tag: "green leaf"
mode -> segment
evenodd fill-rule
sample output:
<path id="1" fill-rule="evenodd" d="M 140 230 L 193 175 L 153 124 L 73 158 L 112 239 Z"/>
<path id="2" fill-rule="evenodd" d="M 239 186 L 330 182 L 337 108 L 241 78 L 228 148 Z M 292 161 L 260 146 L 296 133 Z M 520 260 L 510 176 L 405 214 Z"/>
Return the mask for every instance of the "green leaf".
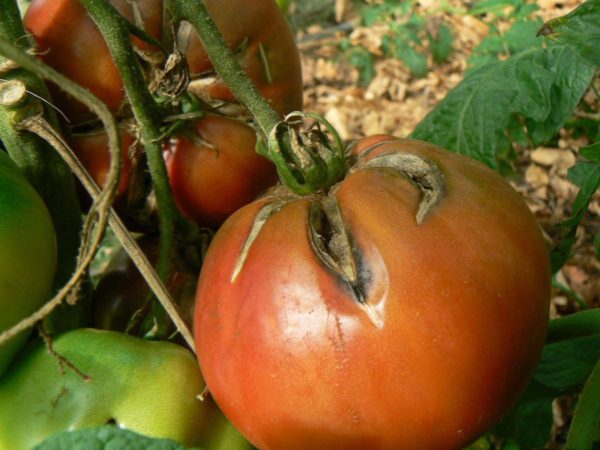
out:
<path id="1" fill-rule="evenodd" d="M 545 443 L 549 440 L 553 420 L 552 409 L 552 401 L 559 394 L 555 391 L 532 381 L 518 403 L 501 421 L 493 430 L 494 435 L 513 440 L 518 444 L 517 448 L 530 449 L 543 447 Z"/>
<path id="2" fill-rule="evenodd" d="M 359 81 L 362 86 L 367 86 L 371 82 L 375 75 L 375 57 L 367 50 L 361 47 L 355 47 L 350 53 L 349 62 L 359 70 Z"/>
<path id="3" fill-rule="evenodd" d="M 580 396 L 576 407 L 566 443 L 566 450 L 582 450 L 597 449 L 600 445 L 600 360 L 593 370 Z"/>
<path id="4" fill-rule="evenodd" d="M 155 439 L 113 426 L 103 426 L 94 428 L 57 434 L 49 438 L 42 443 L 36 446 L 33 450 L 62 450 L 66 449 L 73 450 L 186 450 L 186 448 L 174 441 L 163 439 Z"/>
<path id="5" fill-rule="evenodd" d="M 600 358 L 600 333 L 599 335 L 579 337 L 545 345 L 542 356 L 534 375 L 534 379 L 541 384 L 545 386 L 563 391 L 568 390 L 577 386 L 585 380 Z"/>
<path id="6" fill-rule="evenodd" d="M 594 195 L 600 186 L 600 142 L 580 150 L 581 155 L 589 159 L 588 161 L 583 161 L 579 162 L 568 171 L 568 178 L 576 185 L 580 188 L 572 208 L 572 213 L 570 218 L 559 225 L 563 228 L 562 237 L 552 250 L 550 255 L 553 273 L 556 273 L 565 263 L 569 258 L 571 249 L 576 240 L 576 229 L 583 218 Z"/>
<path id="7" fill-rule="evenodd" d="M 452 51 L 452 45 L 453 37 L 450 28 L 445 24 L 441 24 L 437 33 L 437 36 L 433 36 L 431 33 L 429 34 L 430 42 L 430 48 L 434 61 L 441 64 L 447 60 Z"/>
<path id="8" fill-rule="evenodd" d="M 600 67 L 600 0 L 589 0 L 578 7 L 567 15 L 549 20 L 540 30 L 538 34 L 543 35 L 572 49 L 583 59 L 590 64 Z"/>
<path id="9" fill-rule="evenodd" d="M 406 65 L 415 76 L 420 77 L 427 75 L 428 69 L 427 57 L 424 54 L 420 53 L 413 48 L 406 42 L 400 41 L 398 44 L 396 51 L 396 56 L 406 64 Z"/>
<path id="10" fill-rule="evenodd" d="M 568 179 L 581 188 L 573 205 L 573 217 L 565 223 L 569 225 L 575 225 L 580 222 L 581 217 L 587 210 L 588 206 L 600 184 L 600 163 L 592 161 L 582 161 L 568 170 Z"/>
<path id="11" fill-rule="evenodd" d="M 437 105 L 416 128 L 412 134 L 413 138 L 424 140 L 448 149 L 477 159 L 495 168 L 499 147 L 499 136 L 504 133 L 510 123 L 512 114 L 520 114 L 525 118 L 534 145 L 550 139 L 569 117 L 590 83 L 594 72 L 592 68 L 580 60 L 574 52 L 564 46 L 526 51 L 512 57 L 506 61 L 489 64 L 472 72 Z"/>
<path id="12" fill-rule="evenodd" d="M 527 50 L 537 48 L 542 48 L 543 44 L 543 40 L 537 38 L 536 33 L 539 28 L 542 24 L 540 19 L 535 19 L 533 20 L 523 20 L 515 22 L 509 30 L 503 36 L 504 43 L 508 49 L 510 55 L 514 55 Z"/>
<path id="13" fill-rule="evenodd" d="M 582 311 L 559 318 L 550 321 L 548 330 L 547 341 L 549 344 L 570 339 L 598 335 L 600 335 L 600 309 L 589 309 L 591 310 Z"/>

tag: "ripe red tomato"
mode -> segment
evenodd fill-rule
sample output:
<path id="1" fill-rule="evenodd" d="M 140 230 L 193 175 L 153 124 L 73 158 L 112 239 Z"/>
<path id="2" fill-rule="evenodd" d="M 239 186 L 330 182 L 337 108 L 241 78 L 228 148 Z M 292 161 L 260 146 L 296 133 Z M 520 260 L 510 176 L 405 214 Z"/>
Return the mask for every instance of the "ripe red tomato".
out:
<path id="1" fill-rule="evenodd" d="M 81 134 L 75 135 L 68 139 L 68 142 L 73 151 L 90 174 L 98 186 L 104 187 L 106 184 L 110 167 L 110 155 L 108 147 L 108 134 L 103 130 L 87 134 Z M 129 152 L 136 139 L 130 133 L 121 128 L 120 134 L 123 163 L 120 181 L 117 190 L 116 201 L 120 201 L 126 195 L 132 173 L 132 164 L 129 156 Z"/>
<path id="2" fill-rule="evenodd" d="M 217 227 L 230 215 L 238 209 L 253 200 L 267 188 L 277 181 L 276 169 L 272 163 L 255 152 L 256 134 L 253 129 L 241 121 L 221 116 L 209 115 L 194 123 L 195 130 L 200 138 L 205 141 L 207 145 L 199 145 L 183 135 L 172 138 L 165 147 L 165 156 L 170 182 L 175 200 L 182 212 L 200 225 L 213 227 Z"/>
<path id="3" fill-rule="evenodd" d="M 202 270 L 196 298 L 195 333 L 199 362 L 211 393 L 228 418 L 260 449 L 402 449 L 437 450 L 462 448 L 482 434 L 512 406 L 525 387 L 536 364 L 545 339 L 549 301 L 550 269 L 545 244 L 535 219 L 517 193 L 500 176 L 478 162 L 422 142 L 390 138 L 360 145 L 360 158 L 343 180 L 325 195 L 297 196 L 276 191 L 238 211 L 223 224 L 212 242 Z M 433 198 L 427 188 L 430 178 L 407 178 L 398 171 L 398 160 L 412 161 L 414 174 L 425 164 L 428 173 L 435 173 Z M 427 201 L 431 206 L 419 225 L 415 217 Z"/>
<path id="4" fill-rule="evenodd" d="M 118 111 L 124 100 L 124 90 L 118 70 L 113 61 L 107 46 L 101 34 L 83 6 L 78 0 L 32 0 L 24 17 L 25 28 L 35 37 L 38 47 L 38 56 L 45 62 L 72 80 L 88 89 L 108 106 L 113 111 Z M 152 36 L 160 37 L 162 22 L 162 0 L 143 0 L 139 9 L 146 32 Z M 58 107 L 70 118 L 75 118 L 87 112 L 87 108 L 52 85 L 51 94 Z M 134 23 L 133 9 L 127 0 L 110 0 L 118 11 Z M 133 40 L 140 49 L 148 50 L 152 47 L 137 39 Z"/>

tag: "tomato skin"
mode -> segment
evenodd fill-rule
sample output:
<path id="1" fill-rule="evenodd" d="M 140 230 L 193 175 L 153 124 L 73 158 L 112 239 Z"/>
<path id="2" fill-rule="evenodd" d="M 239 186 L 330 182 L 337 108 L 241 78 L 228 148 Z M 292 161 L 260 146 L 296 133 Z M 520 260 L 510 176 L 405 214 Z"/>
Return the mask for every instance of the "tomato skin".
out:
<path id="1" fill-rule="evenodd" d="M 267 196 L 243 208 L 229 218 L 214 237 L 203 267 L 196 296 L 195 333 L 199 362 L 212 395 L 226 415 L 250 441 L 263 450 L 312 448 L 441 450 L 463 448 L 494 424 L 514 403 L 529 380 L 543 346 L 547 324 L 551 272 L 545 245 L 536 221 L 518 194 L 499 176 L 482 164 L 421 142 L 391 139 L 374 150 L 363 147 L 365 158 L 392 151 L 412 153 L 432 160 L 444 171 L 446 195 L 420 226 L 414 221 L 421 194 L 406 178 L 382 169 L 355 170 L 334 191 L 344 219 L 360 255 L 360 270 L 366 280 L 366 300 L 382 322 L 374 323 L 343 282 L 317 258 L 307 235 L 311 199 L 301 198 L 285 206 L 264 224 L 234 282 L 230 279 L 258 211 L 271 200 Z"/>
<path id="2" fill-rule="evenodd" d="M 267 188 L 277 181 L 275 165 L 255 152 L 256 134 L 254 130 L 243 122 L 222 116 L 208 115 L 194 123 L 195 132 L 211 146 L 199 146 L 183 135 L 172 138 L 165 147 L 165 158 L 173 194 L 177 204 L 182 212 L 201 226 L 217 227 L 236 210 L 253 200 Z"/>
<path id="3" fill-rule="evenodd" d="M 68 143 L 82 164 L 90 174 L 98 186 L 102 188 L 106 185 L 110 168 L 110 154 L 108 146 L 108 134 L 103 130 L 95 133 L 75 135 L 67 139 Z M 132 164 L 129 154 L 130 147 L 135 143 L 135 139 L 130 133 L 121 128 L 120 135 L 122 160 L 123 162 L 120 181 L 117 189 L 116 198 L 117 202 L 123 200 L 127 193 L 132 172 Z"/>
<path id="4" fill-rule="evenodd" d="M 210 432 L 203 426 L 214 412 L 208 409 L 197 397 L 202 392 L 203 384 L 197 363 L 191 352 L 176 344 L 163 341 L 147 341 L 121 333 L 88 329 L 77 329 L 53 338 L 54 349 L 91 379 L 86 380 L 66 366 L 62 371 L 56 356 L 50 354 L 42 342 L 28 348 L 0 381 L 0 450 L 29 449 L 56 432 L 103 425 L 112 420 L 119 426 L 154 437 L 175 439 L 189 446 L 202 446 Z"/>
<path id="5" fill-rule="evenodd" d="M 57 262 L 56 236 L 51 218 L 41 198 L 5 152 L 0 149 L 0 327 L 0 331 L 6 330 L 37 310 L 45 301 L 49 301 Z M 0 374 L 2 374 L 16 353 L 27 339 L 28 333 L 24 332 L 0 347 Z"/>
<path id="6" fill-rule="evenodd" d="M 119 109 L 125 97 L 122 81 L 105 42 L 96 25 L 78 0 L 33 0 L 28 8 L 24 17 L 24 26 L 34 37 L 38 45 L 39 57 L 45 62 L 75 82 L 88 89 L 108 106 L 113 112 Z M 151 36 L 160 37 L 162 18 L 162 0 L 144 0 L 140 5 L 140 12 L 147 31 Z M 68 117 L 73 118 L 84 115 L 89 111 L 85 106 L 71 98 L 56 86 L 51 86 L 51 94 L 57 105 Z M 124 16 L 133 22 L 133 10 L 126 0 L 111 0 L 111 4 Z M 140 40 L 133 39 L 138 47 L 147 50 L 151 48 Z"/>

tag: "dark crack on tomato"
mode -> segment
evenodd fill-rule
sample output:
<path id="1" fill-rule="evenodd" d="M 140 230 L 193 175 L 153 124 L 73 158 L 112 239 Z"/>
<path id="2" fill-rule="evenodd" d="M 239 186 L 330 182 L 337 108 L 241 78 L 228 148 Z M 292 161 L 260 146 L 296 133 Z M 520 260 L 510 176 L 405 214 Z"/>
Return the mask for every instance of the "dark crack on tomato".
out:
<path id="1" fill-rule="evenodd" d="M 405 177 L 415 185 L 421 192 L 422 198 L 416 216 L 416 222 L 420 225 L 431 211 L 439 204 L 445 195 L 446 191 L 446 185 L 443 172 L 435 162 L 419 155 L 401 152 L 391 152 L 375 156 L 372 159 L 362 160 L 351 169 L 351 172 L 369 168 L 378 169 L 390 169 L 400 174 Z"/>
<path id="2" fill-rule="evenodd" d="M 337 200 L 333 197 L 326 197 L 311 203 L 309 215 L 309 235 L 312 248 L 319 260 L 348 287 L 358 302 L 365 303 L 367 298 L 366 288 L 367 282 L 370 276 L 366 279 L 362 276 L 369 271 L 364 269 L 361 254 L 356 246 L 343 218 Z"/>

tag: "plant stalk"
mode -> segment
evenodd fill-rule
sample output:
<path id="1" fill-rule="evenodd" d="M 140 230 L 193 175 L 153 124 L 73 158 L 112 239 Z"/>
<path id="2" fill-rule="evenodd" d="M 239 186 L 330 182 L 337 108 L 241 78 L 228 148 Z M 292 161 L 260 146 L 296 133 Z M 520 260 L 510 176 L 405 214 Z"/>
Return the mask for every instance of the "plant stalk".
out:
<path id="1" fill-rule="evenodd" d="M 269 104 L 246 74 L 235 58 L 210 15 L 203 0 L 166 0 L 166 4 L 176 24 L 184 20 L 190 23 L 196 31 L 217 73 L 225 82 L 234 95 L 250 112 L 257 122 L 265 137 L 269 136 L 270 132 L 280 120 L 278 115 Z"/>
<path id="2" fill-rule="evenodd" d="M 160 278 L 164 283 L 168 279 L 174 244 L 175 223 L 180 217 L 173 198 L 168 180 L 168 176 L 162 152 L 161 137 L 161 113 L 152 95 L 147 87 L 147 83 L 132 44 L 129 27 L 126 20 L 105 0 L 80 0 L 102 33 L 121 76 L 127 97 L 131 105 L 134 116 L 140 128 L 141 139 L 144 147 L 157 201 L 160 230 L 159 256 L 156 268 Z"/>
<path id="3" fill-rule="evenodd" d="M 0 105 L 0 139 L 8 152 L 43 199 L 49 210 L 56 230 L 58 247 L 58 268 L 55 280 L 55 288 L 62 286 L 70 277 L 75 267 L 79 246 L 79 234 L 82 223 L 81 208 L 77 197 L 74 180 L 68 167 L 46 142 L 33 134 L 19 132 L 14 128 L 15 121 L 31 107 L 45 108 L 46 115 L 53 126 L 59 127 L 54 112 L 42 102 L 48 102 L 49 97 L 44 81 L 33 72 L 19 67 L 15 63 L 19 57 L 14 58 L 0 49 L 0 68 L 6 68 L 4 72 L 0 71 L 0 80 L 17 80 L 23 83 L 30 95 L 27 102 L 17 106 L 9 107 Z M 12 0 L 0 0 L 0 37 L 4 43 L 17 43 L 22 51 L 30 51 L 34 47 L 24 28 L 16 1 Z"/>

